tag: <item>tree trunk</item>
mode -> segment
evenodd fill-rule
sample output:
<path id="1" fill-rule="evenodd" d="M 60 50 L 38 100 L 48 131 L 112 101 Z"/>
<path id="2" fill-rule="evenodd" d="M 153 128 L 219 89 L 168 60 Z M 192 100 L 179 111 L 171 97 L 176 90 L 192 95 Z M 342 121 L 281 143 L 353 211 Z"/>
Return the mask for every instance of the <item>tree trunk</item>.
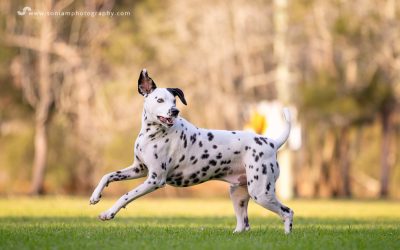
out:
<path id="1" fill-rule="evenodd" d="M 322 159 L 320 169 L 320 178 L 318 190 L 319 192 L 319 197 L 331 197 L 334 193 L 334 185 L 332 185 L 332 177 L 333 173 L 332 169 L 335 169 L 335 165 L 333 160 L 335 152 L 337 142 L 336 137 L 334 131 L 328 130 L 324 136 L 322 150 L 321 155 Z"/>
<path id="2" fill-rule="evenodd" d="M 351 193 L 350 172 L 349 147 L 349 142 L 350 144 L 349 137 L 349 128 L 346 126 L 341 129 L 340 136 L 339 151 L 340 149 L 340 169 L 341 187 L 339 187 L 339 195 L 342 196 L 347 197 L 351 197 Z"/>
<path id="3" fill-rule="evenodd" d="M 31 189 L 31 195 L 37 195 L 44 194 L 44 178 L 47 159 L 47 119 L 43 119 L 43 116 L 39 115 L 40 111 L 37 110 L 35 129 L 35 139 L 34 144 L 35 152 L 34 156 L 33 175 Z"/>
<path id="4" fill-rule="evenodd" d="M 49 16 L 43 16 L 42 18 L 40 34 L 40 48 L 38 56 L 39 72 L 39 79 L 38 83 L 39 91 L 39 100 L 35 107 L 36 111 L 35 118 L 35 149 L 31 191 L 32 195 L 44 194 L 44 179 L 47 160 L 47 130 L 49 118 L 50 107 L 52 103 L 52 96 L 50 82 L 50 58 L 49 53 L 52 41 L 52 25 Z M 52 7 L 52 1 L 48 0 L 42 2 L 41 8 L 45 11 L 50 11 Z"/>
<path id="5" fill-rule="evenodd" d="M 388 108 L 387 108 L 382 112 L 381 116 L 382 128 L 382 133 L 381 156 L 381 178 L 380 197 L 382 198 L 386 198 L 389 194 L 389 187 L 390 165 L 390 149 L 391 127 L 392 129 L 391 123 L 391 119 L 392 111 Z"/>

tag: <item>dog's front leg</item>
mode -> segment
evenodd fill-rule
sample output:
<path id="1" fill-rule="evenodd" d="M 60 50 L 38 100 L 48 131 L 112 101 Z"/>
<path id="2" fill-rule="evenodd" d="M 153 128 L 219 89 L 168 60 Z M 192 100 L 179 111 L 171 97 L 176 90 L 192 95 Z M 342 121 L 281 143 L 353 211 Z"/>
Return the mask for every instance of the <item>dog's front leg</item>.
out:
<path id="1" fill-rule="evenodd" d="M 104 220 L 108 220 L 113 219 L 116 214 L 120 209 L 125 207 L 128 203 L 159 188 L 165 186 L 165 178 L 157 178 L 157 174 L 156 173 L 152 173 L 146 180 L 145 182 L 140 185 L 136 188 L 126 193 L 126 194 L 119 198 L 119 200 L 108 210 L 104 212 L 99 215 L 99 219 Z"/>
<path id="2" fill-rule="evenodd" d="M 147 169 L 142 163 L 142 165 L 138 162 L 134 162 L 132 165 L 124 169 L 106 174 L 102 178 L 91 196 L 90 200 L 90 204 L 93 205 L 100 201 L 102 190 L 110 183 L 114 181 L 118 181 L 125 180 L 134 179 L 143 177 L 147 175 Z"/>

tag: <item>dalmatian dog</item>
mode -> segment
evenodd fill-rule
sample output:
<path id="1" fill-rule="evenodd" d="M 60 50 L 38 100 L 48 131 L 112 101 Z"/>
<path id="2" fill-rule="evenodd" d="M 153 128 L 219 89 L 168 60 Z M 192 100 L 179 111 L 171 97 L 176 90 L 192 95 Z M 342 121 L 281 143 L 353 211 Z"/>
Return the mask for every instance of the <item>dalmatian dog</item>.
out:
<path id="1" fill-rule="evenodd" d="M 147 70 L 143 69 L 140 74 L 138 81 L 138 92 L 144 96 L 144 105 L 141 130 L 135 142 L 134 162 L 127 168 L 104 175 L 95 189 L 90 199 L 90 204 L 95 204 L 100 201 L 102 190 L 111 182 L 138 178 L 147 176 L 144 182 L 118 199 L 112 207 L 98 216 L 102 220 L 108 220 L 113 219 L 120 209 L 136 199 L 168 184 L 177 187 L 186 187 L 199 184 L 211 180 L 220 180 L 230 183 L 230 195 L 236 215 L 237 223 L 234 233 L 246 231 L 250 229 L 247 209 L 250 198 L 258 204 L 280 216 L 284 224 L 284 230 L 286 234 L 291 233 L 294 211 L 277 200 L 275 193 L 275 183 L 279 175 L 280 170 L 277 160 L 277 151 L 287 140 L 290 130 L 290 114 L 287 108 L 283 110 L 286 124 L 281 135 L 275 139 L 268 138 L 251 132 L 237 131 L 213 130 L 198 128 L 178 115 L 180 111 L 176 107 L 176 96 L 187 106 L 183 91 L 177 88 L 157 88 L 155 83 L 149 76 Z"/>

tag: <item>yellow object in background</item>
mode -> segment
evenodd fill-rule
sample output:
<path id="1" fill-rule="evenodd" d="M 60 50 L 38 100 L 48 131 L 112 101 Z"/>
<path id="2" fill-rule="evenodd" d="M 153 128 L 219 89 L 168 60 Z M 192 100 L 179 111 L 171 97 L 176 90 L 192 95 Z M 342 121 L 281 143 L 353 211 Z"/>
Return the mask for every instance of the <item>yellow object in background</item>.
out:
<path id="1" fill-rule="evenodd" d="M 245 130 L 251 130 L 258 134 L 265 134 L 266 130 L 268 126 L 266 117 L 258 112 L 256 111 L 252 111 L 249 122 L 245 125 Z"/>

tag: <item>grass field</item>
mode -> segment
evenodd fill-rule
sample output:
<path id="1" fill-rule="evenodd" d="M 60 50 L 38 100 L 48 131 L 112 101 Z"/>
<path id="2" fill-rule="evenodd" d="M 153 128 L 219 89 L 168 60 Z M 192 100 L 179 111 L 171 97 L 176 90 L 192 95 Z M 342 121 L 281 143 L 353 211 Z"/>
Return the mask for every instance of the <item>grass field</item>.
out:
<path id="1" fill-rule="evenodd" d="M 295 212 L 294 232 L 288 236 L 284 234 L 282 222 L 276 216 L 251 202 L 249 209 L 251 231 L 237 235 L 232 234 L 235 224 L 234 212 L 229 200 L 171 199 L 139 199 L 120 212 L 113 221 L 103 222 L 96 219 L 97 215 L 112 204 L 113 200 L 103 200 L 95 206 L 89 206 L 87 199 L 64 197 L 50 197 L 42 199 L 16 198 L 0 199 L 0 249 L 400 249 L 400 203 L 380 201 L 325 201 L 303 200 L 286 202 Z"/>

